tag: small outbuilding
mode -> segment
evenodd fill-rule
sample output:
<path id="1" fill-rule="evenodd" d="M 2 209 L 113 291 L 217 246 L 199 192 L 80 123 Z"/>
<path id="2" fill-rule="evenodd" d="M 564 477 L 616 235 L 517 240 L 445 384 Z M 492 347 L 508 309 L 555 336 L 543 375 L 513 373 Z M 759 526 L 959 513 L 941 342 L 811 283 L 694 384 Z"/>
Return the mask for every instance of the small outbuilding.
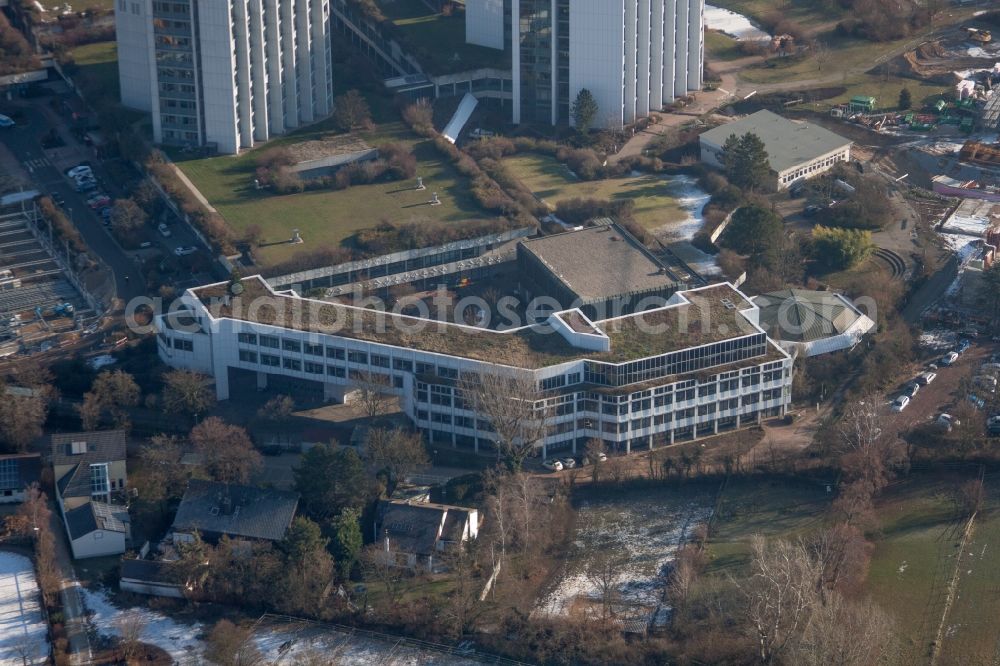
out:
<path id="1" fill-rule="evenodd" d="M 41 469 L 41 459 L 38 453 L 21 453 L 0 455 L 0 504 L 19 503 L 24 501 L 26 489 L 32 484 L 39 481 Z"/>

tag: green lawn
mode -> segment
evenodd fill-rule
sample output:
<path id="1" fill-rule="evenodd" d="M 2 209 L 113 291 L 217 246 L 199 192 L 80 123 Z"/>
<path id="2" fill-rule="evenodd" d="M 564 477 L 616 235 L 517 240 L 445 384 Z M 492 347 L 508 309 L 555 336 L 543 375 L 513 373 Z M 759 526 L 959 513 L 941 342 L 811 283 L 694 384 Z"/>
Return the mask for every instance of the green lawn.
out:
<path id="1" fill-rule="evenodd" d="M 83 45 L 71 50 L 69 54 L 75 62 L 76 70 L 70 73 L 74 82 L 81 88 L 88 102 L 96 103 L 100 97 L 116 102 L 120 99 L 117 60 L 117 46 L 115 42 L 109 41 Z"/>
<path id="2" fill-rule="evenodd" d="M 291 258 L 294 253 L 342 243 L 358 230 L 374 227 L 381 222 L 440 221 L 460 224 L 463 220 L 484 218 L 484 214 L 468 191 L 469 183 L 442 159 L 429 141 L 418 139 L 399 122 L 380 126 L 373 132 L 364 134 L 363 138 L 373 147 L 394 140 L 411 145 L 419 162 L 418 175 L 422 176 L 427 189 L 419 192 L 413 189 L 414 181 L 393 182 L 351 187 L 342 191 L 322 190 L 282 196 L 255 190 L 253 184 L 256 158 L 260 151 L 301 140 L 318 138 L 326 132 L 323 126 L 308 128 L 236 157 L 226 156 L 177 162 L 179 166 L 223 216 L 238 235 L 252 224 L 262 227 L 265 246 L 256 253 L 259 261 L 269 265 Z M 299 228 L 305 244 L 291 245 L 280 242 L 291 237 L 293 228 Z M 425 204 L 436 191 L 443 204 L 433 207 Z"/>
<path id="3" fill-rule="evenodd" d="M 714 61 L 726 61 L 739 59 L 744 55 L 739 51 L 738 41 L 720 32 L 713 30 L 705 30 L 705 52 L 706 60 L 710 64 Z"/>
<path id="4" fill-rule="evenodd" d="M 711 4 L 745 15 L 758 24 L 767 23 L 769 18 L 779 14 L 783 19 L 794 21 L 808 27 L 842 19 L 846 13 L 835 3 L 827 3 L 816 0 L 714 0 Z"/>
<path id="5" fill-rule="evenodd" d="M 637 222 L 650 230 L 687 218 L 687 213 L 678 205 L 676 188 L 672 185 L 670 177 L 652 174 L 643 174 L 630 177 L 590 181 L 578 181 L 565 165 L 550 157 L 536 154 L 523 154 L 504 159 L 503 163 L 525 186 L 553 210 L 559 201 L 575 198 L 593 198 L 607 200 L 633 199 L 635 203 L 634 216 Z"/>
<path id="6" fill-rule="evenodd" d="M 946 588 L 955 564 L 954 557 L 961 530 L 958 512 L 954 497 L 955 481 L 946 482 L 922 476 L 892 486 L 885 492 L 878 508 L 883 534 L 876 541 L 868 578 L 868 589 L 879 604 L 894 616 L 902 651 L 911 659 L 922 661 L 927 658 L 944 606 Z"/>
<path id="7" fill-rule="evenodd" d="M 750 541 L 756 535 L 772 538 L 792 538 L 820 527 L 833 495 L 826 491 L 825 484 L 809 480 L 776 479 L 768 480 L 753 478 L 748 479 L 733 477 L 719 498 L 710 531 L 708 550 L 710 561 L 708 572 L 716 575 L 728 572 L 738 576 L 735 570 L 749 563 Z"/>

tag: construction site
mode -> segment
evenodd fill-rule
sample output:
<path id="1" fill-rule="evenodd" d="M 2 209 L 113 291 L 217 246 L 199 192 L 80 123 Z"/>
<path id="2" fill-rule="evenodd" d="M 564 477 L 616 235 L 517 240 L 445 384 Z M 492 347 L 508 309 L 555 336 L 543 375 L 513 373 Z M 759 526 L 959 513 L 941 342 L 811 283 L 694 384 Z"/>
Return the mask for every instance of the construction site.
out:
<path id="1" fill-rule="evenodd" d="M 75 342 L 92 327 L 110 303 L 113 292 L 113 279 L 109 270 L 96 260 L 84 254 L 74 254 L 66 243 L 61 243 L 51 226 L 43 217 L 34 201 L 23 201 L 0 209 L 0 357 L 40 352 Z"/>

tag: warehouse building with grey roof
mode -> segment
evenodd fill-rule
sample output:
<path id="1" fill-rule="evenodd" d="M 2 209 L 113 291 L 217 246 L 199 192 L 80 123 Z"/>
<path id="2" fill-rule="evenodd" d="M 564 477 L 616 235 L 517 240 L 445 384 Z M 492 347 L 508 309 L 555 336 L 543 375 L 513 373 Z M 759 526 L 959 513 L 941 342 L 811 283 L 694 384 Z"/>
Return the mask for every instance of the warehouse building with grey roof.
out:
<path id="1" fill-rule="evenodd" d="M 789 120 L 770 111 L 763 110 L 705 132 L 699 138 L 702 161 L 713 167 L 723 168 L 723 146 L 731 135 L 742 136 L 750 132 L 760 138 L 768 154 L 770 167 L 775 174 L 777 189 L 785 189 L 797 182 L 827 171 L 837 163 L 849 161 L 852 141 L 821 127 L 806 122 Z"/>

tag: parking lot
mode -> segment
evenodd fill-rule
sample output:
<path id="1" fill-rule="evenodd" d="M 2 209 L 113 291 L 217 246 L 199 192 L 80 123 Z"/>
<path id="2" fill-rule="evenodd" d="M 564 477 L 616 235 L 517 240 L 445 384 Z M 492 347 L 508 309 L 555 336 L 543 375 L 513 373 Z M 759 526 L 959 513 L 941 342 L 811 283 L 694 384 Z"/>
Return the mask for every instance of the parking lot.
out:
<path id="1" fill-rule="evenodd" d="M 891 432 L 904 433 L 912 428 L 937 418 L 941 413 L 950 413 L 962 400 L 966 400 L 965 391 L 961 390 L 964 382 L 979 373 L 979 368 L 990 359 L 991 354 L 1000 352 L 1000 345 L 987 340 L 975 343 L 950 366 L 940 366 L 934 371 L 937 375 L 931 384 L 922 387 L 901 413 L 890 410 L 889 404 L 916 375 L 927 370 L 926 364 L 914 366 L 910 375 L 893 391 L 886 396 L 887 421 Z M 987 405 L 985 410 L 980 411 L 984 423 L 989 414 Z"/>

